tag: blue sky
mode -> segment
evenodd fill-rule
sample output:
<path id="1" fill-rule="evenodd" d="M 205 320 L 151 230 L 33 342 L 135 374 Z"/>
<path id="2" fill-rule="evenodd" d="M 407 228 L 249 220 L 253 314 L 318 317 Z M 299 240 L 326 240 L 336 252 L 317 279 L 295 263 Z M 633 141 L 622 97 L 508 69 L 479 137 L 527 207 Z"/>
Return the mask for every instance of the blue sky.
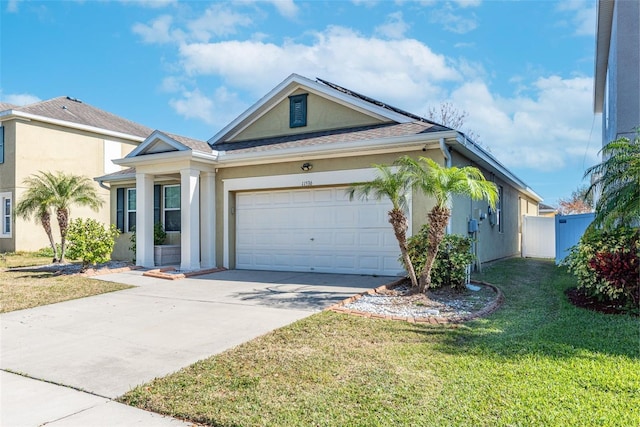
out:
<path id="1" fill-rule="evenodd" d="M 427 115 L 429 109 L 447 101 L 468 114 L 465 129 L 478 134 L 481 144 L 552 205 L 581 185 L 584 169 L 598 161 L 597 152 L 601 145 L 600 116 L 594 116 L 592 105 L 595 35 L 595 0 L 535 1 L 295 1 L 291 0 L 218 2 L 161 0 L 83 1 L 48 1 L 2 0 L 1 12 L 0 100 L 20 104 L 67 95 L 153 128 L 206 140 L 292 73 L 323 78 L 419 115 Z"/>

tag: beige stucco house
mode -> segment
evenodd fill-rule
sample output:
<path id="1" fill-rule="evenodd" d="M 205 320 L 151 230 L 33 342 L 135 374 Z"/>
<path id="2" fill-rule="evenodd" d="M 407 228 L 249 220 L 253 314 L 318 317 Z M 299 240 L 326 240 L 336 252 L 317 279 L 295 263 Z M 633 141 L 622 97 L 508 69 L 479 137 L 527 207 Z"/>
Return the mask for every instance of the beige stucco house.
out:
<path id="1" fill-rule="evenodd" d="M 490 210 L 486 203 L 457 197 L 452 203 L 453 217 L 449 229 L 451 233 L 468 235 L 470 219 L 478 222 L 476 251 L 482 262 L 518 254 L 520 246 L 520 219 L 524 213 L 536 215 L 540 197 L 488 153 L 458 132 L 323 80 L 313 80 L 293 74 L 206 142 L 155 131 L 138 147 L 116 163 L 129 169 L 95 179 L 111 186 L 112 222 L 127 232 L 135 224 L 137 236 L 136 263 L 146 267 L 154 267 L 153 225 L 162 222 L 170 237 L 170 243 L 180 248 L 180 255 L 176 262 L 184 270 L 215 267 L 293 271 L 335 272 L 361 274 L 401 274 L 402 268 L 398 261 L 399 250 L 386 216 L 391 204 L 385 200 L 349 201 L 344 190 L 352 183 L 370 180 L 377 176 L 373 164 L 389 164 L 402 155 L 427 156 L 444 165 L 476 165 L 497 185 L 501 197 L 497 211 Z M 410 232 L 419 230 L 433 202 L 416 192 L 411 197 L 409 212 Z M 130 259 L 129 235 L 125 233 L 116 247 L 115 257 Z"/>
<path id="2" fill-rule="evenodd" d="M 25 190 L 23 183 L 25 178 L 40 171 L 73 173 L 91 178 L 120 170 L 112 161 L 127 155 L 151 133 L 151 129 L 99 109 L 71 97 L 60 97 L 24 106 L 0 104 L 0 200 L 2 208 L 2 220 L 0 230 L 0 252 L 31 251 L 46 247 L 49 243 L 42 226 L 34 221 L 26 221 L 20 218 L 14 218 L 13 209 Z M 109 190 L 101 187 L 96 182 L 96 187 L 106 202 L 102 210 L 97 213 L 85 208 L 71 207 L 71 218 L 90 217 L 108 225 L 110 219 Z M 54 237 L 59 234 L 55 219 L 52 223 Z"/>

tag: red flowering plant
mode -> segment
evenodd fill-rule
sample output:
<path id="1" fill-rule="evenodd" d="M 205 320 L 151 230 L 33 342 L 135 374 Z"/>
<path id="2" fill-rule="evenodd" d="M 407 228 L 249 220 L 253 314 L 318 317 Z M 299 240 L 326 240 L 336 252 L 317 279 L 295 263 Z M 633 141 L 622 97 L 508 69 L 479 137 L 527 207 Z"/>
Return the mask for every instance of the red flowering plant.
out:
<path id="1" fill-rule="evenodd" d="M 563 262 L 576 277 L 578 282 L 578 287 L 601 300 L 608 300 L 637 310 L 640 300 L 640 228 L 620 227 L 612 230 L 606 230 L 590 228 L 585 233 L 578 244 L 571 249 L 571 253 Z"/>

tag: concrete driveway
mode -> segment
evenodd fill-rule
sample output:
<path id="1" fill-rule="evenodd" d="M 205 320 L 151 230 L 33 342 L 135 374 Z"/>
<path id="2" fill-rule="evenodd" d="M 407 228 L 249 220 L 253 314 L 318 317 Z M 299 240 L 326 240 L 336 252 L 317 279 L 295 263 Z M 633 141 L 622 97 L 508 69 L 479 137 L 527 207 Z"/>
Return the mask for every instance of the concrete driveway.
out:
<path id="1" fill-rule="evenodd" d="M 24 374 L 29 377 L 91 393 L 94 398 L 117 405 L 109 400 L 123 394 L 135 386 L 163 376 L 211 355 L 218 353 L 317 312 L 349 296 L 391 281 L 396 278 L 327 274 L 245 271 L 233 270 L 174 281 L 144 277 L 140 271 L 111 274 L 98 278 L 138 286 L 131 289 L 1 315 L 0 366 L 2 370 Z M 11 374 L 3 372 L 1 389 L 2 425 L 38 425 L 36 424 L 11 424 L 21 419 L 15 396 L 5 386 L 8 381 L 21 382 Z M 38 406 L 31 402 L 28 411 L 38 411 Z M 153 424 L 143 420 L 141 424 Z"/>

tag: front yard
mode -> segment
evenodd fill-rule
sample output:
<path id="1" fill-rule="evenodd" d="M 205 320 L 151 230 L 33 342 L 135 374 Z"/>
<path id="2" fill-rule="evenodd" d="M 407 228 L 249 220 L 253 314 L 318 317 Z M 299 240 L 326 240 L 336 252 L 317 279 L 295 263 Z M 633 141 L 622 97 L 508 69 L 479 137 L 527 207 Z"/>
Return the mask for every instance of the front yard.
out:
<path id="1" fill-rule="evenodd" d="M 83 277 L 76 275 L 57 274 L 53 272 L 42 272 L 23 270 L 8 270 L 12 268 L 43 265 L 51 261 L 50 257 L 40 257 L 33 254 L 23 253 L 21 254 L 3 254 L 0 260 L 0 313 L 23 309 L 79 298 L 130 288 L 130 286 Z"/>
<path id="2" fill-rule="evenodd" d="M 361 318 L 326 312 L 320 313 L 186 368 L 172 375 L 135 388 L 119 400 L 146 409 L 210 425 L 330 426 L 339 425 L 366 426 L 517 426 L 627 426 L 640 424 L 640 333 L 638 319 L 627 316 L 599 314 L 574 307 L 567 302 L 563 290 L 575 284 L 574 278 L 548 261 L 512 259 L 494 265 L 476 278 L 499 285 L 506 296 L 503 307 L 488 318 L 461 325 L 437 326 Z"/>

